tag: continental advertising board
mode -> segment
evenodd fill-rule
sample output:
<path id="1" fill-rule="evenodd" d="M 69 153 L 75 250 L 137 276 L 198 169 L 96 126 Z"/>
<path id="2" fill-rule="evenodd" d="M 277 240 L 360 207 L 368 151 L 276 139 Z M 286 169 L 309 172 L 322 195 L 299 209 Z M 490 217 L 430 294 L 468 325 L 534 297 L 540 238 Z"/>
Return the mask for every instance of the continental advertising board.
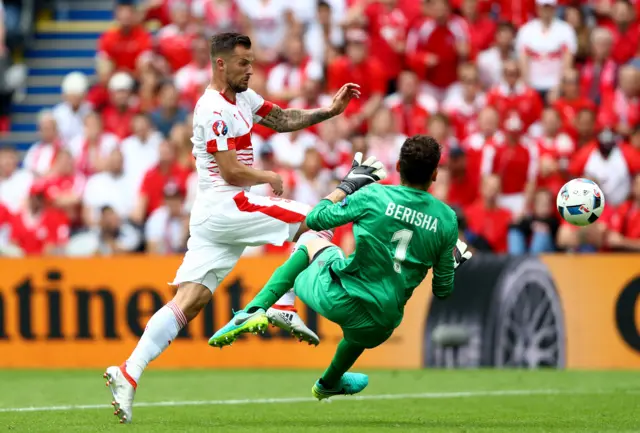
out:
<path id="1" fill-rule="evenodd" d="M 514 258 L 478 255 L 459 271 L 453 297 L 444 301 L 431 298 L 429 278 L 418 288 L 407 306 L 403 323 L 386 344 L 365 353 L 358 366 L 393 368 L 447 367 L 492 367 L 640 368 L 640 255 L 547 256 L 540 258 Z M 177 257 L 124 257 L 87 259 L 0 259 L 0 368 L 99 368 L 124 361 L 134 347 L 150 316 L 173 296 L 174 288 L 166 283 L 172 280 L 181 259 Z M 206 367 L 282 367 L 321 368 L 327 365 L 341 336 L 339 328 L 298 304 L 302 317 L 320 335 L 322 342 L 317 348 L 301 344 L 274 328 L 259 337 L 251 337 L 223 350 L 210 348 L 206 342 L 211 334 L 229 320 L 232 309 L 239 309 L 259 290 L 284 257 L 243 258 L 217 291 L 212 301 L 153 365 L 165 368 Z"/>

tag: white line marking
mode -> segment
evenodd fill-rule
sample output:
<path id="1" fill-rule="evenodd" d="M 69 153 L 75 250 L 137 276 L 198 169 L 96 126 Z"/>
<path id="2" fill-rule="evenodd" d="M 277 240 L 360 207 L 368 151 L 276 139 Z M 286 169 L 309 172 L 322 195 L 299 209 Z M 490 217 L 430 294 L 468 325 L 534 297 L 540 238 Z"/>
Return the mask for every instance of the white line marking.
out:
<path id="1" fill-rule="evenodd" d="M 512 396 L 552 395 L 563 394 L 601 394 L 601 391 L 568 391 L 544 389 L 538 390 L 512 390 L 478 391 L 444 392 L 400 394 L 367 395 L 344 397 L 337 396 L 331 399 L 348 400 L 392 400 L 415 399 L 437 399 L 460 398 L 487 397 Z M 134 405 L 135 408 L 146 407 L 171 407 L 194 406 L 229 405 L 274 404 L 317 402 L 316 398 L 308 397 L 295 397 L 293 398 L 234 399 L 226 400 L 167 401 L 155 402 L 139 402 Z M 25 412 L 38 412 L 84 410 L 112 408 L 106 404 L 94 404 L 92 405 L 69 405 L 34 407 L 0 408 L 0 413 Z"/>

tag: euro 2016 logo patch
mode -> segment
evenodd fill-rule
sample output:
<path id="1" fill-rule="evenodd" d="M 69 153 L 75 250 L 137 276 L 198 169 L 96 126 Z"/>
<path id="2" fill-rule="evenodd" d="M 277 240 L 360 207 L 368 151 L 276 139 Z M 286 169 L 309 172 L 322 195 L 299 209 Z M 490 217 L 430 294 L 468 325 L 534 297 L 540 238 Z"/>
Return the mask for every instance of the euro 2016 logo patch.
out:
<path id="1" fill-rule="evenodd" d="M 212 127 L 212 129 L 216 136 L 223 136 L 227 134 L 228 132 L 228 128 L 226 124 L 223 120 L 218 120 L 216 121 L 215 121 Z"/>

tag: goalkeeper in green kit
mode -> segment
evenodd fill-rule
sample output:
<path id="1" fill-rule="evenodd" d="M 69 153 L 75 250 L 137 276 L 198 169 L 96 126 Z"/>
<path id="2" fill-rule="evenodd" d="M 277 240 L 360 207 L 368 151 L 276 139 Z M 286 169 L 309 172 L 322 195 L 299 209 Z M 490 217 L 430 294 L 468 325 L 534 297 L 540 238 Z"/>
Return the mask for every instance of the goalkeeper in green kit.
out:
<path id="1" fill-rule="evenodd" d="M 210 345 L 220 347 L 231 344 L 241 334 L 265 329 L 268 323 L 265 311 L 292 287 L 299 298 L 316 312 L 343 328 L 343 338 L 329 367 L 314 385 L 312 391 L 315 398 L 322 399 L 341 394 L 356 394 L 368 385 L 367 375 L 347 372 L 365 349 L 375 348 L 388 339 L 402 320 L 405 306 L 415 289 L 425 278 L 429 270 L 433 268 L 432 291 L 439 298 L 446 298 L 453 290 L 455 268 L 471 257 L 466 245 L 458 239 L 457 217 L 451 208 L 427 192 L 432 182 L 436 180 L 441 153 L 440 145 L 431 137 L 419 135 L 407 139 L 402 146 L 397 166 L 402 184 L 398 186 L 384 186 L 374 183 L 386 176 L 382 164 L 372 157 L 363 163 L 361 154 L 356 155 L 352 168 L 337 189 L 318 204 L 306 217 L 307 227 L 317 231 L 330 229 L 352 222 L 356 244 L 355 253 L 346 258 L 341 249 L 326 240 L 316 238 L 301 244 L 286 262 L 276 270 L 265 286 L 243 310 L 236 312 L 232 320 L 209 340 Z"/>

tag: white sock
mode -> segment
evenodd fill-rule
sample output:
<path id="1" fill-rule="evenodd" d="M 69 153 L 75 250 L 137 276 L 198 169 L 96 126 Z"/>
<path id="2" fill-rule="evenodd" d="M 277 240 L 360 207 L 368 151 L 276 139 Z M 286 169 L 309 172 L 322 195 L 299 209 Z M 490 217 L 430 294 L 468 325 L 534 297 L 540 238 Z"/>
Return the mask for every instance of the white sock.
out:
<path id="1" fill-rule="evenodd" d="M 179 332 L 188 322 L 186 316 L 175 303 L 171 301 L 160 309 L 151 317 L 139 342 L 129 358 L 126 362 L 126 371 L 137 383 L 144 370 L 148 364 L 162 353 L 176 337 Z"/>
<path id="2" fill-rule="evenodd" d="M 333 237 L 333 230 L 327 230 L 319 232 L 313 231 L 310 230 L 302 234 L 299 238 L 294 247 L 294 253 L 299 247 L 299 246 L 313 239 L 322 238 L 331 241 Z M 291 290 L 286 293 L 276 302 L 275 307 L 293 307 L 295 302 L 295 294 L 292 288 Z"/>

